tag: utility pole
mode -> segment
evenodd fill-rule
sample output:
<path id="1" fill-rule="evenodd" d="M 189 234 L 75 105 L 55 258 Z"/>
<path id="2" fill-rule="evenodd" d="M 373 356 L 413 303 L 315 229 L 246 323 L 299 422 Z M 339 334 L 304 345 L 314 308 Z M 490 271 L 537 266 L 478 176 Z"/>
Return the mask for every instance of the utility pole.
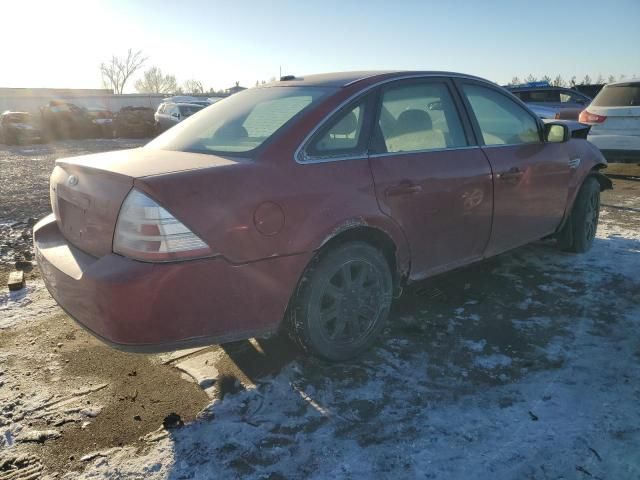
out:
<path id="1" fill-rule="evenodd" d="M 279 81 L 282 77 L 282 69 L 280 64 L 279 69 L 279 74 L 278 79 Z"/>

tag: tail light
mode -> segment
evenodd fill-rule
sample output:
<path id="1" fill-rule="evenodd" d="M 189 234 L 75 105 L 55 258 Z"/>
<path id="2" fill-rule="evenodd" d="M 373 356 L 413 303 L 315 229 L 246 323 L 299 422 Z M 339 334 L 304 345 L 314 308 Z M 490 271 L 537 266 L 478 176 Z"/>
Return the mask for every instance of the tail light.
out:
<path id="1" fill-rule="evenodd" d="M 603 123 L 606 119 L 608 117 L 592 113 L 585 109 L 580 113 L 579 118 L 579 122 L 589 124 Z"/>
<path id="2" fill-rule="evenodd" d="M 113 251 L 124 256 L 138 260 L 156 262 L 162 262 L 209 256 L 213 254 L 211 248 L 202 240 L 166 210 L 149 197 L 138 190 L 132 189 L 124 201 L 120 211 L 116 226 L 113 243 Z"/>

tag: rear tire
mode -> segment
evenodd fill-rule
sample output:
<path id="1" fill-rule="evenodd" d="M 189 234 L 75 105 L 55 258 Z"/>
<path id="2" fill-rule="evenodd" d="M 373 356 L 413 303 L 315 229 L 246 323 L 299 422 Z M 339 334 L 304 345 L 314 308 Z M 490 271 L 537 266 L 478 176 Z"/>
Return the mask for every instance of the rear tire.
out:
<path id="1" fill-rule="evenodd" d="M 289 307 L 286 322 L 288 332 L 294 341 L 306 351 L 332 361 L 342 361 L 356 356 L 371 346 L 384 326 L 391 306 L 393 285 L 391 272 L 386 257 L 378 250 L 365 242 L 350 242 L 317 255 L 308 266 L 295 291 Z"/>
<path id="2" fill-rule="evenodd" d="M 570 215 L 565 224 L 557 236 L 559 245 L 562 250 L 578 253 L 586 253 L 591 247 L 595 237 L 599 218 L 600 200 L 600 184 L 594 177 L 587 177 L 579 191 Z"/>

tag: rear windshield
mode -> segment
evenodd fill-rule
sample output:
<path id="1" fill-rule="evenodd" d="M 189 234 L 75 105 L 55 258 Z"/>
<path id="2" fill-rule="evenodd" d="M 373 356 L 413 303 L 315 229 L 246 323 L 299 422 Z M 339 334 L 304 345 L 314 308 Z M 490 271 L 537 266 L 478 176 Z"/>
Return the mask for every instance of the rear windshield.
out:
<path id="1" fill-rule="evenodd" d="M 296 115 L 318 102 L 323 97 L 337 90 L 333 88 L 317 87 L 293 87 L 282 87 L 254 88 L 233 95 L 213 105 L 200 113 L 178 124 L 148 144 L 147 148 L 204 153 L 245 153 L 255 149 L 263 143 Z"/>
<path id="2" fill-rule="evenodd" d="M 609 106 L 613 107 L 634 106 L 640 106 L 640 82 L 634 82 L 634 83 L 606 86 L 603 89 L 596 97 L 592 103 L 595 106 Z"/>

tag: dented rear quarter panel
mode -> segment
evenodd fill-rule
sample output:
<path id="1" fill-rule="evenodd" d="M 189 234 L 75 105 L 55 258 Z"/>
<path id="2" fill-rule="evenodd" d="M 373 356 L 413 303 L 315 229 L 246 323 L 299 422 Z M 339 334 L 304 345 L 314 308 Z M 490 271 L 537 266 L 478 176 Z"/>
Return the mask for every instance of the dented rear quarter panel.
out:
<path id="1" fill-rule="evenodd" d="M 406 239 L 400 227 L 380 210 L 376 198 L 372 175 L 367 159 L 331 162 L 319 164 L 300 164 L 295 161 L 295 151 L 304 140 L 309 131 L 344 101 L 363 87 L 359 85 L 352 88 L 344 88 L 281 132 L 261 150 L 255 159 L 239 159 L 209 168 L 142 177 L 135 180 L 135 186 L 150 195 L 210 245 L 214 251 L 233 263 L 245 263 L 278 256 L 293 255 L 317 250 L 332 237 L 350 228 L 366 226 L 378 229 L 387 235 L 396 245 L 397 265 L 401 271 L 407 271 L 409 263 L 409 253 Z M 282 226 L 277 232 L 261 233 L 257 227 L 256 211 L 264 204 L 276 204 L 269 209 L 272 214 L 280 209 L 283 217 Z"/>

